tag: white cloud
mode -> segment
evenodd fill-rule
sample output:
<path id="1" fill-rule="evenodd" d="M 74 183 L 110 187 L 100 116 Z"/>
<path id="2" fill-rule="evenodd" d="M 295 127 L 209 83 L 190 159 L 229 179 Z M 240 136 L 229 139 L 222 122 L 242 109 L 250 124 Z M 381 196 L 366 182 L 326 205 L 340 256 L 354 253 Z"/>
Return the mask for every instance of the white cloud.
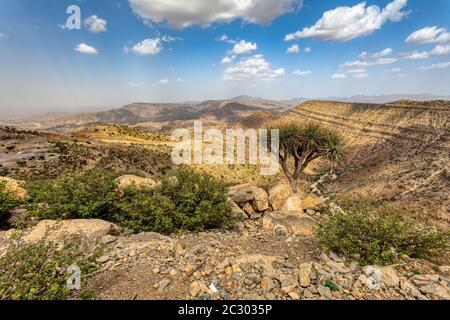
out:
<path id="1" fill-rule="evenodd" d="M 224 57 L 221 61 L 221 64 L 229 64 L 234 60 L 232 59 L 231 58 L 227 56 L 228 57 Z"/>
<path id="2" fill-rule="evenodd" d="M 450 62 L 444 62 L 446 63 L 441 63 L 433 64 L 429 66 L 425 66 L 420 68 L 422 70 L 430 70 L 445 69 L 450 68 Z"/>
<path id="3" fill-rule="evenodd" d="M 346 74 L 336 73 L 332 75 L 332 79 L 334 80 L 345 79 L 347 78 L 347 75 Z"/>
<path id="4" fill-rule="evenodd" d="M 422 60 L 429 59 L 430 57 L 430 53 L 426 51 L 421 52 L 417 51 L 413 51 L 413 52 L 405 54 L 404 59 L 411 60 Z"/>
<path id="5" fill-rule="evenodd" d="M 312 52 L 312 48 L 311 47 L 307 47 L 304 49 L 305 53 L 308 53 Z"/>
<path id="6" fill-rule="evenodd" d="M 220 41 L 232 44 L 234 44 L 238 41 L 229 38 L 226 34 L 223 34 L 221 37 L 217 38 L 217 41 Z"/>
<path id="7" fill-rule="evenodd" d="M 98 54 L 98 53 L 97 49 L 93 47 L 83 43 L 81 43 L 75 47 L 75 51 L 84 54 L 89 54 L 94 55 Z"/>
<path id="8" fill-rule="evenodd" d="M 366 69 L 362 69 L 364 68 L 360 69 L 351 69 L 345 72 L 348 74 L 362 74 L 366 73 Z"/>
<path id="9" fill-rule="evenodd" d="M 293 53 L 298 53 L 300 52 L 300 48 L 299 45 L 295 44 L 296 45 L 293 45 L 287 49 L 287 52 L 288 54 Z"/>
<path id="10" fill-rule="evenodd" d="M 159 80 L 158 84 L 163 85 L 167 85 L 169 82 L 169 80 L 165 78 L 166 79 L 163 79 Z"/>
<path id="11" fill-rule="evenodd" d="M 428 59 L 434 56 L 437 56 L 450 55 L 450 45 L 437 45 L 433 50 L 429 51 L 421 51 L 423 52 L 416 51 L 418 50 L 408 53 L 403 53 L 404 59 L 413 60 L 423 60 Z"/>
<path id="12" fill-rule="evenodd" d="M 450 45 L 437 45 L 430 53 L 431 55 L 436 56 L 446 55 L 450 55 Z"/>
<path id="13" fill-rule="evenodd" d="M 181 78 L 179 78 L 178 77 L 177 82 L 181 83 L 185 81 Z"/>
<path id="14" fill-rule="evenodd" d="M 0 32 L 0 39 L 4 39 L 8 38 L 8 35 L 5 34 Z"/>
<path id="15" fill-rule="evenodd" d="M 360 59 L 378 59 L 383 58 L 389 56 L 393 54 L 393 50 L 391 48 L 387 48 L 379 52 L 371 53 L 366 51 L 361 53 L 358 57 Z"/>
<path id="16" fill-rule="evenodd" d="M 107 30 L 107 21 L 96 16 L 97 15 L 93 15 L 84 20 L 84 25 L 90 32 L 95 33 L 106 32 Z"/>
<path id="17" fill-rule="evenodd" d="M 400 20 L 409 13 L 401 10 L 407 5 L 407 0 L 395 0 L 382 9 L 376 5 L 366 6 L 366 2 L 362 2 L 352 7 L 344 6 L 338 7 L 332 10 L 326 11 L 321 18 L 313 26 L 305 28 L 296 32 L 286 35 L 285 41 L 288 41 L 300 38 L 316 38 L 320 40 L 345 42 L 356 38 L 369 35 L 382 27 L 386 23 L 390 21 L 395 22 L 402 21 Z"/>
<path id="18" fill-rule="evenodd" d="M 140 56 L 144 56 L 155 55 L 159 53 L 162 50 L 161 41 L 158 37 L 154 39 L 146 39 L 139 43 L 133 46 L 131 49 L 132 52 Z"/>
<path id="19" fill-rule="evenodd" d="M 249 53 L 258 49 L 256 43 L 247 42 L 244 40 L 239 41 L 241 42 L 236 43 L 232 51 L 232 53 L 237 55 L 240 54 L 244 54 Z"/>
<path id="20" fill-rule="evenodd" d="M 436 26 L 431 27 L 425 27 L 416 31 L 409 35 L 405 42 L 411 44 L 444 44 L 450 42 L 450 33 L 444 28 L 439 28 Z"/>
<path id="21" fill-rule="evenodd" d="M 241 19 L 245 22 L 259 24 L 268 24 L 278 17 L 286 13 L 297 11 L 301 6 L 303 0 L 217 0 L 213 1 L 209 0 L 190 0 L 188 6 L 185 1 L 175 0 L 129 0 L 130 5 L 135 13 L 144 20 L 150 22 L 159 23 L 166 22 L 170 26 L 176 28 L 185 28 L 193 25 L 208 26 L 214 23 L 227 23 L 237 19 Z"/>
<path id="22" fill-rule="evenodd" d="M 252 56 L 245 58 L 227 68 L 224 75 L 224 80 L 238 80 L 253 79 L 257 80 L 268 81 L 275 80 L 285 75 L 285 68 L 276 69 L 276 70 L 271 69 L 270 65 L 261 54 L 257 54 Z"/>
<path id="23" fill-rule="evenodd" d="M 308 70 L 304 71 L 299 70 L 295 70 L 293 73 L 293 75 L 300 76 L 306 76 L 312 74 L 312 71 Z"/>
<path id="24" fill-rule="evenodd" d="M 350 61 L 340 65 L 340 68 L 362 68 L 379 65 L 383 65 L 392 64 L 398 61 L 398 59 L 396 58 L 379 58 L 381 59 L 373 60 L 362 60 Z"/>

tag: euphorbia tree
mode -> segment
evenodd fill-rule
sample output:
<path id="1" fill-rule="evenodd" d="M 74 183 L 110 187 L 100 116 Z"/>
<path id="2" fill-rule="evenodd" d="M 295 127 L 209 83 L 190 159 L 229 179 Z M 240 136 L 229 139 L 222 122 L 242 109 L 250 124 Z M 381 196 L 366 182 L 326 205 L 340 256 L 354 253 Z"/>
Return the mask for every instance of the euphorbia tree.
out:
<path id="1" fill-rule="evenodd" d="M 292 122 L 283 125 L 279 127 L 280 146 L 279 159 L 282 168 L 288 180 L 293 192 L 297 194 L 297 184 L 301 174 L 308 165 L 314 160 L 318 158 L 325 158 L 332 161 L 337 161 L 342 156 L 344 147 L 342 139 L 339 134 L 335 132 L 310 123 L 303 125 Z M 293 170 L 289 170 L 289 159 L 293 158 Z"/>

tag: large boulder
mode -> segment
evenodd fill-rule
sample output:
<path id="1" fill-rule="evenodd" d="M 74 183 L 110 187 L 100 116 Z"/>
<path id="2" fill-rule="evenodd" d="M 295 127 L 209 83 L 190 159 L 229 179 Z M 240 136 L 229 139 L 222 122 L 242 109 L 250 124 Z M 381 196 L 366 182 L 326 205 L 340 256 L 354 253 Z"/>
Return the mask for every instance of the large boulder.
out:
<path id="1" fill-rule="evenodd" d="M 302 199 L 302 207 L 304 210 L 309 209 L 315 208 L 318 206 L 322 205 L 324 201 L 323 199 L 315 195 L 311 194 L 306 194 Z"/>
<path id="2" fill-rule="evenodd" d="M 255 210 L 261 212 L 269 209 L 269 197 L 267 193 L 264 189 L 256 187 L 253 187 L 252 190 L 253 198 L 254 198 L 253 202 L 253 206 Z"/>
<path id="3" fill-rule="evenodd" d="M 269 201 L 274 211 L 280 210 L 283 205 L 288 198 L 293 194 L 292 190 L 290 186 L 286 184 L 278 184 L 276 185 L 270 189 L 269 194 Z"/>
<path id="4" fill-rule="evenodd" d="M 312 218 L 300 211 L 274 211 L 266 214 L 263 219 L 263 228 L 266 230 L 273 231 L 277 233 L 281 232 L 285 234 L 292 234 L 302 236 L 312 236 L 318 228 L 318 222 Z"/>
<path id="5" fill-rule="evenodd" d="M 302 197 L 299 195 L 293 195 L 286 199 L 281 209 L 281 211 L 302 211 L 303 209 L 302 205 L 303 203 Z"/>
<path id="6" fill-rule="evenodd" d="M 230 204 L 233 215 L 234 213 L 237 217 L 241 217 L 244 219 L 248 219 L 248 215 L 233 201 L 232 202 L 231 198 L 228 198 L 227 200 Z"/>
<path id="7" fill-rule="evenodd" d="M 115 224 L 99 219 L 79 219 L 75 220 L 66 220 L 62 221 L 48 220 L 42 220 L 26 235 L 22 238 L 25 242 L 34 243 L 44 240 L 51 241 L 62 241 L 67 238 L 70 238 L 74 236 L 81 236 L 92 239 L 100 239 L 105 236 L 111 234 L 117 234 L 119 229 Z"/>
<path id="8" fill-rule="evenodd" d="M 234 186 L 233 186 L 229 188 L 229 191 L 228 195 L 231 200 L 239 205 L 252 201 L 254 196 L 253 197 L 252 186 L 249 184 L 242 184 Z"/>
<path id="9" fill-rule="evenodd" d="M 143 178 L 138 176 L 132 175 L 124 175 L 117 178 L 116 181 L 118 185 L 118 190 L 119 196 L 123 196 L 123 191 L 128 187 L 134 185 L 138 188 L 148 187 L 151 188 L 158 186 L 159 183 L 154 180 L 151 178 Z"/>
<path id="10" fill-rule="evenodd" d="M 5 177 L 0 177 L 0 182 L 4 182 L 5 184 L 6 190 L 16 195 L 16 197 L 24 201 L 27 196 L 27 190 L 21 187 L 20 185 L 24 184 L 23 183 L 22 181 L 18 181 L 11 178 Z"/>

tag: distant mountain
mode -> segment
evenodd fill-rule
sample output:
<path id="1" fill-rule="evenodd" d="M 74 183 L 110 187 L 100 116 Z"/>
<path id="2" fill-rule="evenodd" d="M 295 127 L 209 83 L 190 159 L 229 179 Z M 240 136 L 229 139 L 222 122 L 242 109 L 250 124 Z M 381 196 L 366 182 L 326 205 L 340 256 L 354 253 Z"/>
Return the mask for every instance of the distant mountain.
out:
<path id="1" fill-rule="evenodd" d="M 306 98 L 302 97 L 289 100 L 281 101 L 284 103 L 294 106 L 298 105 L 306 101 L 313 100 L 324 100 L 340 102 L 368 103 L 382 104 L 402 100 L 428 101 L 435 100 L 450 100 L 450 96 L 442 96 L 427 94 L 393 94 L 391 95 L 357 95 L 349 97 L 338 97 L 316 98 Z"/>

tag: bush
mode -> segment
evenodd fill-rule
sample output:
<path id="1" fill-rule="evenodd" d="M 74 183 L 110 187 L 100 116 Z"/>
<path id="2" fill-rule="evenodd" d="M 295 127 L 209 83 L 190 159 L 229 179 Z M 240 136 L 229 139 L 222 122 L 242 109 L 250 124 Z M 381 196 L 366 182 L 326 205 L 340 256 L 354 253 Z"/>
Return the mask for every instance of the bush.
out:
<path id="1" fill-rule="evenodd" d="M 92 293 L 83 289 L 85 286 L 86 277 L 98 268 L 96 260 L 100 253 L 99 249 L 95 250 L 90 246 L 78 239 L 73 239 L 61 250 L 57 244 L 42 242 L 35 244 L 16 243 L 12 245 L 4 256 L 0 258 L 0 300 L 60 300 L 70 298 L 81 298 L 92 297 Z M 67 280 L 71 275 L 67 270 L 73 264 L 77 265 L 81 271 L 81 291 L 71 291 L 67 286 Z"/>
<path id="2" fill-rule="evenodd" d="M 438 229 L 429 224 L 421 223 L 415 221 L 399 208 L 388 206 L 377 207 L 364 203 L 351 203 L 347 202 L 342 205 L 344 211 L 330 212 L 330 219 L 321 224 L 318 233 L 319 240 L 326 249 L 357 260 L 362 264 L 388 265 L 398 262 L 399 255 L 405 254 L 413 258 L 434 259 L 449 251 L 450 232 Z"/>
<path id="3" fill-rule="evenodd" d="M 231 211 L 230 205 L 227 201 L 227 186 L 213 177 L 204 173 L 200 174 L 186 169 L 178 170 L 174 177 L 165 177 L 160 186 L 154 189 L 144 189 L 138 190 L 132 187 L 125 190 L 125 195 L 120 201 L 117 222 L 135 231 L 149 231 L 165 233 L 170 233 L 179 230 L 188 230 L 192 231 L 230 226 L 235 222 L 236 218 Z"/>
<path id="4" fill-rule="evenodd" d="M 6 221 L 8 217 L 8 215 L 11 210 L 19 205 L 20 201 L 16 196 L 15 194 L 7 190 L 6 186 L 6 182 L 2 181 L 0 181 L 0 227 L 3 226 Z"/>
<path id="5" fill-rule="evenodd" d="M 97 218 L 109 220 L 113 213 L 116 196 L 116 192 L 117 184 L 114 179 L 115 177 L 111 172 L 98 170 L 93 170 L 77 175 L 68 175 L 58 179 L 38 182 L 29 187 L 30 212 L 40 218 L 49 219 L 66 219 L 89 218 Z"/>

